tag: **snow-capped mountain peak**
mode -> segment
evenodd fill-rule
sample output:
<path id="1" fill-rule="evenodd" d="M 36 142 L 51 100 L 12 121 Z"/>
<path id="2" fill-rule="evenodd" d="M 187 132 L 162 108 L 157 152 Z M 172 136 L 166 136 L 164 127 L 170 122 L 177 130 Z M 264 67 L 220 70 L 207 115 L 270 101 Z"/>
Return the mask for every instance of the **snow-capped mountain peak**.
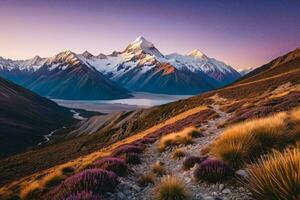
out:
<path id="1" fill-rule="evenodd" d="M 204 53 L 197 49 L 196 49 L 192 51 L 187 55 L 195 58 L 197 58 L 207 60 L 208 60 L 208 58 Z"/>
<path id="2" fill-rule="evenodd" d="M 77 60 L 78 58 L 76 54 L 69 50 L 65 50 L 67 51 L 64 51 L 60 53 L 59 53 L 53 57 L 48 60 L 48 62 L 53 62 L 66 61 L 68 62 L 72 60 Z"/>
<path id="3" fill-rule="evenodd" d="M 87 51 L 77 54 L 69 50 L 60 53 L 52 57 L 46 59 L 37 57 L 29 60 L 18 61 L 14 61 L 7 59 L 0 59 L 0 70 L 7 74 L 12 70 L 17 71 L 19 68 L 21 73 L 25 72 L 33 75 L 37 70 L 39 72 L 35 74 L 46 73 L 52 73 L 50 74 L 76 72 L 76 74 L 97 74 L 99 72 L 107 78 L 125 87 L 135 91 L 157 92 L 179 94 L 195 93 L 223 86 L 239 78 L 240 74 L 231 67 L 222 62 L 207 56 L 197 49 L 185 55 L 175 53 L 168 55 L 163 55 L 151 42 L 140 36 L 128 45 L 124 51 L 115 51 L 110 55 L 100 54 L 95 56 Z M 10 79 L 16 79 L 12 74 Z"/>
<path id="4" fill-rule="evenodd" d="M 132 45 L 132 48 L 136 48 L 147 49 L 152 48 L 154 47 L 153 43 L 150 42 L 146 40 L 143 36 L 140 36 L 134 40 L 130 45 Z"/>
<path id="5" fill-rule="evenodd" d="M 39 69 L 46 61 L 48 59 L 44 58 L 41 58 L 40 56 L 36 56 L 32 58 L 27 60 L 21 61 L 19 63 L 19 69 L 22 70 L 26 70 L 30 71 L 31 70 L 35 71 Z"/>
<path id="6" fill-rule="evenodd" d="M 31 59 L 28 59 L 32 62 L 30 63 L 36 63 L 41 61 L 43 59 L 41 57 L 37 55 L 38 56 L 36 56 Z"/>
<path id="7" fill-rule="evenodd" d="M 89 59 L 93 57 L 93 54 L 89 53 L 91 52 L 85 51 L 81 54 L 84 58 Z"/>
<path id="8" fill-rule="evenodd" d="M 78 55 L 73 52 L 69 50 L 66 51 L 64 51 L 58 54 L 53 57 L 49 58 L 46 63 L 48 67 L 48 70 L 52 71 L 54 69 L 58 68 L 64 70 L 68 68 L 69 67 L 80 67 L 84 66 L 84 65 L 93 70 L 96 70 L 92 67 L 87 63 L 86 64 L 86 60 L 82 54 L 80 54 Z"/>
<path id="9" fill-rule="evenodd" d="M 134 41 L 130 43 L 122 53 L 125 54 L 138 55 L 142 53 L 151 55 L 157 57 L 164 57 L 159 51 L 159 50 L 155 48 L 154 44 L 146 40 L 144 37 L 140 36 L 139 37 L 134 40 Z"/>
<path id="10" fill-rule="evenodd" d="M 96 58 L 103 59 L 107 59 L 107 56 L 105 54 L 101 53 L 97 56 L 96 57 Z"/>

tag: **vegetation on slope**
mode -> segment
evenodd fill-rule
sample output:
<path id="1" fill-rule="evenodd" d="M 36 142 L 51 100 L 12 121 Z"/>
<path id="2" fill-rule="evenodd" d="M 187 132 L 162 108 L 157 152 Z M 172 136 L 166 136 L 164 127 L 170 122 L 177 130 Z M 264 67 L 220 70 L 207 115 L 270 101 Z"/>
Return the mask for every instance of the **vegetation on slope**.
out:
<path id="1" fill-rule="evenodd" d="M 167 176 L 163 178 L 162 179 L 159 185 L 157 186 L 156 190 L 156 198 L 154 199 L 161 200 L 185 200 L 189 199 L 189 195 L 187 189 L 182 181 L 177 178 L 174 176 Z"/>
<path id="2" fill-rule="evenodd" d="M 262 158 L 256 163 L 250 166 L 249 170 L 249 187 L 255 199 L 262 200 L 268 200 L 279 199 L 277 200 L 289 199 L 293 200 L 300 199 L 300 150 L 299 146 L 291 149 L 288 149 L 282 153 L 277 151 L 274 152 L 270 155 Z"/>
<path id="3" fill-rule="evenodd" d="M 230 107 L 235 107 L 231 112 L 234 118 L 239 116 L 239 110 L 246 112 L 251 111 L 247 117 L 231 122 L 229 124 L 236 123 L 248 119 L 267 116 L 275 112 L 285 111 L 300 104 L 298 96 L 300 92 L 295 90 L 281 96 L 271 94 L 272 98 L 268 96 L 270 92 L 274 91 L 281 85 L 288 83 L 293 87 L 300 83 L 299 77 L 300 75 L 300 70 L 292 70 L 287 73 L 280 73 L 273 77 L 263 77 L 256 80 L 237 83 L 231 86 L 225 88 L 210 92 L 188 99 L 142 111 L 132 117 L 136 120 L 127 121 L 126 114 L 118 118 L 125 121 L 126 125 L 119 127 L 109 127 L 99 130 L 94 134 L 90 136 L 83 136 L 51 146 L 43 152 L 39 152 L 43 157 L 47 154 L 57 156 L 55 147 L 59 147 L 66 144 L 69 144 L 61 148 L 62 151 L 66 151 L 67 153 L 50 161 L 52 165 L 47 165 L 47 167 L 61 162 L 62 163 L 79 156 L 88 154 L 109 144 L 112 144 L 113 148 L 107 148 L 111 151 L 105 151 L 105 154 L 101 154 L 93 153 L 93 156 L 86 156 L 93 162 L 97 156 L 102 155 L 108 156 L 109 153 L 119 145 L 127 144 L 131 141 L 142 139 L 146 135 L 153 135 L 153 137 L 145 138 L 153 143 L 152 139 L 157 140 L 160 136 L 179 131 L 186 127 L 193 125 L 198 127 L 205 120 L 213 117 L 214 113 L 209 110 L 192 113 L 168 124 L 164 123 L 179 113 L 204 104 L 209 104 L 211 101 L 211 97 L 217 94 L 221 98 L 226 98 L 224 104 Z M 248 151 L 247 147 L 240 147 L 242 155 L 246 155 L 241 165 L 233 159 L 234 162 L 231 163 L 223 159 L 234 168 L 238 168 L 245 163 L 256 162 L 256 159 L 262 154 L 266 154 L 270 152 L 272 148 L 283 149 L 287 144 L 294 143 L 297 139 L 297 132 L 299 125 L 297 122 L 297 114 L 281 113 L 282 117 L 288 122 L 278 123 L 279 128 L 286 131 L 288 137 L 284 138 L 283 143 L 277 138 L 282 138 L 282 132 L 270 131 L 269 126 L 261 126 L 262 132 L 251 137 L 246 133 L 241 135 L 250 140 L 254 146 L 259 147 L 259 153 L 256 153 L 251 150 Z M 141 132 L 146 133 L 141 137 L 127 137 L 131 135 L 138 136 Z M 213 155 L 223 160 L 220 152 Z M 84 156 L 77 162 L 85 162 Z M 124 142 L 116 142 L 123 138 L 126 138 Z M 252 131 L 257 132 L 261 132 L 253 128 Z M 9 163 L 15 163 L 13 158 Z"/>
<path id="4" fill-rule="evenodd" d="M 238 169 L 246 163 L 253 161 L 257 158 L 263 154 L 268 153 L 272 148 L 279 149 L 283 149 L 286 145 L 294 143 L 300 139 L 300 130 L 296 131 L 294 130 L 297 128 L 291 121 L 290 117 L 295 114 L 281 113 L 268 117 L 255 119 L 234 125 L 225 130 L 213 143 L 211 146 L 211 154 L 223 160 L 227 163 L 233 168 Z"/>

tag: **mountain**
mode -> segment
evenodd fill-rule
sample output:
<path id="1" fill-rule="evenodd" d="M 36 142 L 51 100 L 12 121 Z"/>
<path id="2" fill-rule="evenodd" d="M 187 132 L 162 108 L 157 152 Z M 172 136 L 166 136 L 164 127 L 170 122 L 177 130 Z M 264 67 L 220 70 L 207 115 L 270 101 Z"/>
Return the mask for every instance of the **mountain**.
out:
<path id="1" fill-rule="evenodd" d="M 84 56 L 89 57 L 88 53 L 86 52 L 81 56 L 70 51 L 66 51 L 60 53 L 53 57 L 41 60 L 35 59 L 25 62 L 16 62 L 14 67 L 12 67 L 5 70 L 9 72 L 17 71 L 18 76 L 14 76 L 14 73 L 9 73 L 1 72 L 2 76 L 19 84 L 43 96 L 46 96 L 51 98 L 66 99 L 79 99 L 83 100 L 106 99 L 113 99 L 129 97 L 128 91 L 115 84 L 104 76 L 93 67 L 79 58 Z"/>
<path id="2" fill-rule="evenodd" d="M 176 54 L 164 55 L 150 42 L 143 37 L 139 37 L 129 44 L 123 51 L 119 52 L 115 51 L 109 55 L 100 54 L 95 56 L 87 51 L 81 54 L 76 54 L 70 51 L 63 52 L 51 58 L 44 59 L 37 57 L 24 61 L 14 61 L 7 59 L 0 59 L 0 76 L 19 84 L 34 91 L 43 96 L 49 96 L 53 98 L 74 99 L 105 99 L 124 98 L 129 96 L 128 92 L 119 86 L 124 87 L 129 90 L 155 93 L 174 94 L 195 94 L 211 90 L 228 84 L 240 78 L 240 74 L 231 67 L 213 58 L 210 58 L 198 50 L 194 50 L 190 54 L 184 55 Z"/>
<path id="3" fill-rule="evenodd" d="M 229 66 L 215 59 L 206 56 L 196 49 L 187 55 L 174 54 L 168 55 L 164 55 L 150 42 L 143 37 L 139 37 L 131 43 L 121 52 L 114 52 L 113 54 L 103 57 L 90 57 L 86 61 L 109 78 L 131 90 L 156 93 L 177 94 L 195 94 L 220 87 L 232 82 L 240 77 L 239 73 Z"/>
<path id="4" fill-rule="evenodd" d="M 25 191 L 31 187 L 31 183 L 39 178 L 37 183 L 42 183 L 50 176 L 40 176 L 44 174 L 57 175 L 57 170 L 69 166 L 75 167 L 75 171 L 79 171 L 103 156 L 107 156 L 121 145 L 128 144 L 138 145 L 143 142 L 150 143 L 159 140 L 161 135 L 176 132 L 184 128 L 192 126 L 201 128 L 203 137 L 197 139 L 185 149 L 192 155 L 199 156 L 199 151 L 203 152 L 202 147 L 207 151 L 206 144 L 212 144 L 212 139 L 217 138 L 224 129 L 221 127 L 234 125 L 236 123 L 267 116 L 279 112 L 286 112 L 300 105 L 300 64 L 298 55 L 293 58 L 286 60 L 280 64 L 272 65 L 269 69 L 281 69 L 277 71 L 260 70 L 265 76 L 257 76 L 253 79 L 241 80 L 222 88 L 197 95 L 190 98 L 150 108 L 127 112 L 113 113 L 106 115 L 94 116 L 84 121 L 79 121 L 67 135 L 54 135 L 53 143 L 43 148 L 33 150 L 25 153 L 0 160 L 0 185 L 8 189 L 2 191 L 3 197 L 15 197 L 17 188 L 22 187 Z M 178 160 L 167 160 L 172 150 L 168 150 L 164 153 L 157 152 L 157 147 L 147 143 L 142 165 L 136 168 L 145 171 L 157 160 L 163 160 L 173 165 L 168 170 L 181 170 L 178 166 Z M 273 61 L 255 70 L 263 69 L 266 65 L 270 66 Z M 180 171 L 175 174 L 190 175 Z M 134 177 L 132 184 L 136 184 L 135 182 L 138 177 Z M 197 153 L 189 150 L 189 149 L 198 149 Z M 146 188 L 146 193 L 153 194 Z M 287 122 L 288 127 L 293 123 Z M 105 59 L 110 56 L 101 56 Z M 279 58 L 274 61 L 284 60 Z M 147 188 L 154 189 L 151 185 Z M 24 186 L 29 183 L 29 187 Z"/>
<path id="5" fill-rule="evenodd" d="M 237 71 L 242 75 L 240 76 L 244 76 L 254 70 L 256 68 L 250 67 L 249 68 L 241 69 Z"/>
<path id="6" fill-rule="evenodd" d="M 241 78 L 242 79 L 238 80 L 239 83 L 251 81 L 272 76 L 281 74 L 282 72 L 286 73 L 291 72 L 295 70 L 299 70 L 300 58 L 300 48 L 298 48 L 284 55 L 277 58 L 262 66 L 257 68 Z"/>
<path id="7" fill-rule="evenodd" d="M 26 78 L 41 67 L 42 64 L 46 62 L 46 59 L 38 56 L 33 57 L 35 58 L 24 60 L 16 60 L 16 61 L 9 59 L 5 59 L 1 57 L 0 58 L 0 76 L 8 80 L 10 80 L 18 84 L 22 83 Z"/>
<path id="8" fill-rule="evenodd" d="M 45 98 L 41 97 L 30 91 L 4 79 L 0 78 L 0 151 L 0 157 L 19 152 L 31 146 L 36 145 L 44 139 L 42 135 L 48 134 L 53 130 L 59 128 L 72 119 L 72 115 L 68 109 L 59 106 L 55 103 Z"/>

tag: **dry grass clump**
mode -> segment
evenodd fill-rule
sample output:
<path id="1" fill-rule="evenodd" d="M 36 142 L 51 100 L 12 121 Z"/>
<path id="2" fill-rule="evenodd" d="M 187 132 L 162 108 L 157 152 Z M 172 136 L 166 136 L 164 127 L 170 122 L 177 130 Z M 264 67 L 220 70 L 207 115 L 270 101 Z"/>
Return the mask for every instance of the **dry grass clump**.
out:
<path id="1" fill-rule="evenodd" d="M 37 195 L 35 195 L 39 192 L 40 188 L 40 185 L 36 182 L 32 182 L 34 183 L 29 184 L 27 187 L 20 191 L 20 198 L 23 199 L 27 200 L 31 199 L 35 199 Z"/>
<path id="2" fill-rule="evenodd" d="M 289 199 L 293 200 L 300 199 L 300 148 L 292 148 L 294 149 L 289 149 L 282 153 L 278 152 L 274 152 L 270 155 L 266 157 L 263 157 L 255 164 L 249 167 L 249 188 L 253 195 L 255 199 L 262 200 L 285 199 Z"/>
<path id="3" fill-rule="evenodd" d="M 185 200 L 189 199 L 189 197 L 185 184 L 175 176 L 165 176 L 167 177 L 163 177 L 160 183 L 156 188 L 156 192 L 155 196 L 157 200 Z"/>
<path id="4" fill-rule="evenodd" d="M 209 144 L 205 146 L 200 150 L 200 155 L 203 155 L 204 156 L 209 154 L 211 150 L 211 145 Z"/>
<path id="5" fill-rule="evenodd" d="M 44 185 L 46 187 L 51 187 L 57 185 L 63 181 L 65 178 L 66 180 L 66 176 L 62 174 L 61 174 L 54 173 L 50 174 L 46 176 L 45 177 L 43 180 L 43 184 L 41 185 Z"/>
<path id="6" fill-rule="evenodd" d="M 139 178 L 137 181 L 137 184 L 141 187 L 145 187 L 149 185 L 150 184 L 154 184 L 154 180 L 155 178 L 153 174 L 151 173 L 146 173 L 148 174 L 144 174 L 140 177 Z"/>
<path id="7" fill-rule="evenodd" d="M 169 147 L 184 144 L 184 145 L 191 144 L 193 141 L 193 137 L 198 137 L 201 133 L 196 132 L 196 129 L 194 128 L 187 128 L 179 132 L 171 133 L 162 137 L 159 142 L 158 149 L 161 152 L 165 150 Z"/>
<path id="8" fill-rule="evenodd" d="M 211 153 L 215 156 L 223 160 L 227 163 L 232 167 L 236 169 L 242 166 L 246 162 L 252 160 L 269 151 L 273 148 L 281 148 L 295 139 L 295 134 L 289 134 L 286 121 L 289 116 L 285 113 L 279 113 L 269 117 L 256 119 L 244 122 L 233 126 L 224 131 L 214 142 L 211 146 Z"/>
<path id="9" fill-rule="evenodd" d="M 292 111 L 290 115 L 291 121 L 296 124 L 300 126 L 300 107 L 297 108 L 293 110 Z"/>
<path id="10" fill-rule="evenodd" d="M 256 106 L 251 102 L 247 102 L 241 106 L 243 107 L 241 108 L 250 108 Z"/>
<path id="11" fill-rule="evenodd" d="M 172 157 L 173 159 L 177 159 L 181 158 L 185 156 L 185 153 L 183 149 L 182 148 L 179 148 L 175 149 L 172 153 Z"/>
<path id="12" fill-rule="evenodd" d="M 201 131 L 200 129 L 193 127 L 189 127 L 183 130 L 188 133 L 186 134 L 190 136 L 193 138 L 202 137 L 204 136 Z"/>
<path id="13" fill-rule="evenodd" d="M 59 184 L 67 178 L 67 175 L 69 175 L 73 173 L 75 169 L 71 170 L 71 167 L 67 166 L 65 166 L 61 168 L 58 168 L 36 180 L 29 184 L 25 187 L 21 188 L 20 193 L 21 200 L 22 199 L 35 199 L 39 192 L 46 188 L 50 188 L 54 186 Z"/>
<path id="14" fill-rule="evenodd" d="M 161 162 L 160 161 L 156 161 L 158 162 L 154 162 L 156 163 L 152 165 L 152 172 L 160 176 L 166 175 L 167 173 L 166 169 L 165 168 Z"/>

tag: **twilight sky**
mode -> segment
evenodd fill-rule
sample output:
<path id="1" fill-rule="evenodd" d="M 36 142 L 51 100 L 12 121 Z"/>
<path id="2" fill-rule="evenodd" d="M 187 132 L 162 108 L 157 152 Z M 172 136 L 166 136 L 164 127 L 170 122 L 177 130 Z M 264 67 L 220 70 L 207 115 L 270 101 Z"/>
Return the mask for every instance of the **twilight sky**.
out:
<path id="1" fill-rule="evenodd" d="M 77 53 L 87 50 L 96 55 L 100 53 L 108 54 L 115 50 L 123 50 L 129 42 L 141 35 L 154 44 L 164 54 L 176 52 L 185 54 L 194 49 L 198 49 L 211 57 L 215 57 L 236 68 L 243 68 L 259 66 L 282 54 L 294 49 L 300 46 L 300 0 L 184 0 L 97 0 L 19 0 L 2 0 L 0 4 L 0 56 L 7 58 L 18 59 L 30 58 L 37 55 L 44 57 L 52 56 L 63 50 L 71 50 Z"/>

